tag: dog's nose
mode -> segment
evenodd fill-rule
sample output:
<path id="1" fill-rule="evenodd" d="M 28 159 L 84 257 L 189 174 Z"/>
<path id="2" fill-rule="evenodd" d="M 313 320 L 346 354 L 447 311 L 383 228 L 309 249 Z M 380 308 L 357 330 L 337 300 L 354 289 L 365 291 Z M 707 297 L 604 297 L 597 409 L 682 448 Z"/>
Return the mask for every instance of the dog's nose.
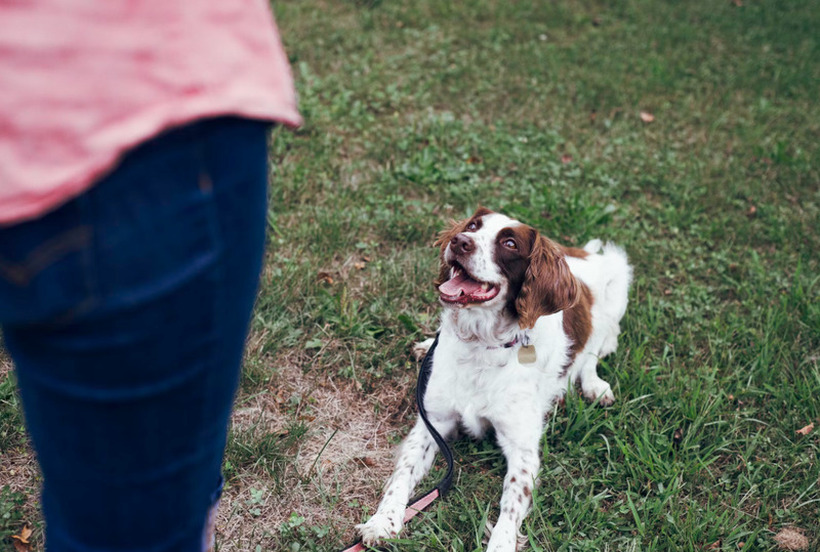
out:
<path id="1" fill-rule="evenodd" d="M 450 246 L 454 253 L 459 254 L 471 253 L 475 248 L 475 243 L 472 238 L 462 233 L 460 233 L 451 239 Z"/>

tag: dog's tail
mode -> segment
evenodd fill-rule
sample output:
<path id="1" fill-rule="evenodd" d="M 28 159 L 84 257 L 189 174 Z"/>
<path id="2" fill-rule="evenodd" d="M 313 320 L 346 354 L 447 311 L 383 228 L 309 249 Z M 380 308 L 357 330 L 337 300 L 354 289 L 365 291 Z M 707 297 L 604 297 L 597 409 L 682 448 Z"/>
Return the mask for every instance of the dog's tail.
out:
<path id="1" fill-rule="evenodd" d="M 628 299 L 628 292 L 633 276 L 633 269 L 629 263 L 627 255 L 624 249 L 610 242 L 604 242 L 599 239 L 593 239 L 584 246 L 584 250 L 591 254 L 601 255 L 603 271 L 606 275 L 604 284 L 602 301 L 607 306 L 608 314 L 618 321 L 622 318 L 626 310 Z"/>
<path id="2" fill-rule="evenodd" d="M 601 252 L 603 245 L 602 240 L 598 239 L 591 239 L 583 248 L 585 251 L 591 254 L 597 254 Z"/>
<path id="3" fill-rule="evenodd" d="M 628 294 L 634 271 L 628 261 L 628 257 L 622 248 L 610 242 L 605 243 L 597 239 L 591 241 L 585 245 L 584 249 L 591 254 L 599 255 L 599 260 L 601 266 L 600 297 L 604 315 L 608 322 L 609 330 L 604 333 L 604 338 L 599 353 L 601 358 L 617 350 L 618 343 L 617 339 L 620 332 L 620 321 L 626 311 L 628 300 Z"/>

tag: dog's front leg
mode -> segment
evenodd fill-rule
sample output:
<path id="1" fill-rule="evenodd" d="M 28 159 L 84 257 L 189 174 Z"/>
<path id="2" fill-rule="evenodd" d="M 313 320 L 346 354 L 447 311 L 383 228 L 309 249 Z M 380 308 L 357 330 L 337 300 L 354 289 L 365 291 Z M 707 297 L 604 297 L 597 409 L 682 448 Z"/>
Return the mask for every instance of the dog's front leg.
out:
<path id="1" fill-rule="evenodd" d="M 416 424 L 402 444 L 394 472 L 385 487 L 385 492 L 376 512 L 367 522 L 356 527 L 366 545 L 371 546 L 384 539 L 396 537 L 403 525 L 406 506 L 414 488 L 429 470 L 436 454 L 437 446 L 423 421 L 419 418 Z M 456 427 L 456 420 L 447 420 L 433 423 L 441 435 L 447 437 Z"/>
<path id="2" fill-rule="evenodd" d="M 532 493 L 540 466 L 538 447 L 541 433 L 539 420 L 528 423 L 524 420 L 520 420 L 517 427 L 509 427 L 510 431 L 505 433 L 503 428 L 497 426 L 498 441 L 505 455 L 508 467 L 504 482 L 499 518 L 492 532 L 488 545 L 487 552 L 515 552 L 519 529 L 532 504 Z M 531 429 L 526 431 L 525 426 Z"/>

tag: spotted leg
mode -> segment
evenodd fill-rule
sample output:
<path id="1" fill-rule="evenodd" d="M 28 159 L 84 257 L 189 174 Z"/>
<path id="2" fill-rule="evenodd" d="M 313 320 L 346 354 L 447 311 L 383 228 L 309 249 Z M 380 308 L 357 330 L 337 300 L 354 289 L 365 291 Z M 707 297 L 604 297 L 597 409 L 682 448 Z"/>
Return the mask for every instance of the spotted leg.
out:
<path id="1" fill-rule="evenodd" d="M 357 525 L 356 528 L 366 545 L 372 546 L 384 539 L 396 537 L 403 525 L 405 510 L 411 494 L 418 483 L 431 468 L 438 447 L 423 421 L 419 418 L 416 424 L 402 444 L 394 472 L 385 487 L 384 495 L 374 515 L 364 524 Z M 446 438 L 456 429 L 455 418 L 438 421 L 428 414 L 437 431 Z"/>
<path id="2" fill-rule="evenodd" d="M 539 447 L 542 425 L 537 417 L 531 421 L 520 420 L 515 424 L 511 424 L 506 432 L 503 424 L 495 424 L 499 443 L 507 461 L 507 468 L 500 506 L 500 513 L 488 543 L 487 552 L 515 552 L 520 525 L 532 506 L 532 493 L 540 466 Z"/>
<path id="3" fill-rule="evenodd" d="M 422 360 L 428 352 L 434 341 L 434 338 L 429 338 L 423 341 L 416 342 L 411 349 L 413 357 L 418 361 Z"/>

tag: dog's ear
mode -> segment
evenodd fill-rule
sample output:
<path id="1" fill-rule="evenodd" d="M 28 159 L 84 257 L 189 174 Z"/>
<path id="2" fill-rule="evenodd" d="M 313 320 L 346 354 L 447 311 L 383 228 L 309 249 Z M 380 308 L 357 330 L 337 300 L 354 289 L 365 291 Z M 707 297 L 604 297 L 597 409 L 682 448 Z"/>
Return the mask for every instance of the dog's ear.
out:
<path id="1" fill-rule="evenodd" d="M 525 329 L 532 328 L 539 317 L 556 313 L 574 306 L 579 301 L 579 286 L 558 246 L 550 240 L 536 233 L 534 239 L 523 284 L 515 301 L 515 308 L 518 313 L 520 326 Z"/>

